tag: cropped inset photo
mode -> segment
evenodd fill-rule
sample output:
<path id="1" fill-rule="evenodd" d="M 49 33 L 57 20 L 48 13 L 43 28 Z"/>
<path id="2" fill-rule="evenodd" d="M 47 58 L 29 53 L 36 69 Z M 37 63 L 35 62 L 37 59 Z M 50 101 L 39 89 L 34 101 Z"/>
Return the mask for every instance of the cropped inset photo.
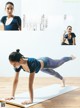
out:
<path id="1" fill-rule="evenodd" d="M 61 44 L 64 45 L 76 45 L 76 35 L 72 30 L 72 25 L 71 27 L 70 25 L 66 27 L 68 28 L 64 31 Z"/>
<path id="2" fill-rule="evenodd" d="M 9 1 L 5 0 L 7 1 L 1 0 L 0 1 L 0 30 L 7 31 L 20 31 L 21 29 L 21 0 L 13 0 Z"/>

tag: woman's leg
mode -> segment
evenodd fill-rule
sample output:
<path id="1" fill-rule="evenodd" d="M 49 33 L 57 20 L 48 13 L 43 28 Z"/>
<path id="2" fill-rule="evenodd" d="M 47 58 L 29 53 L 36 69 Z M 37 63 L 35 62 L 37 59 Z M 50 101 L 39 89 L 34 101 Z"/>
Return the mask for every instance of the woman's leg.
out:
<path id="1" fill-rule="evenodd" d="M 47 58 L 47 62 L 48 60 L 46 68 L 53 68 L 53 69 L 58 67 L 65 63 L 66 62 L 67 62 L 73 59 L 72 57 L 63 57 L 62 59 L 58 60 L 54 60 L 50 58 Z"/>
<path id="2" fill-rule="evenodd" d="M 63 84 L 63 86 L 65 86 L 65 82 L 63 77 L 57 72 L 55 70 L 51 69 L 43 68 L 45 69 L 41 69 L 41 71 L 50 75 L 52 75 L 61 80 L 62 80 Z"/>
<path id="3" fill-rule="evenodd" d="M 59 73 L 52 69 L 46 69 L 48 68 L 44 69 L 46 68 L 42 69 L 41 70 L 41 71 L 50 75 L 52 75 L 62 80 L 63 78 Z"/>

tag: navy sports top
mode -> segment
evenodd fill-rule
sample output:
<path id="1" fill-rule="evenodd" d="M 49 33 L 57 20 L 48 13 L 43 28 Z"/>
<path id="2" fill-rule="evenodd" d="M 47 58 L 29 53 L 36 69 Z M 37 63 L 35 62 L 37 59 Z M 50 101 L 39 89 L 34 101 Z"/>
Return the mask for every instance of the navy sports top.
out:
<path id="1" fill-rule="evenodd" d="M 71 39 L 68 38 L 68 34 L 67 34 L 63 37 L 66 38 L 68 41 L 70 46 L 71 45 L 73 44 L 73 38 L 75 38 L 77 36 L 73 33 L 71 33 Z"/>
<path id="2" fill-rule="evenodd" d="M 19 30 L 19 27 L 21 27 L 21 18 L 18 16 L 14 16 L 12 21 L 9 25 L 5 25 L 6 24 L 7 16 L 3 16 L 1 19 L 1 22 L 4 24 L 4 29 L 7 30 Z"/>
<path id="3" fill-rule="evenodd" d="M 34 73 L 32 72 L 38 73 L 39 69 L 40 71 L 41 65 L 40 63 L 37 59 L 33 58 L 28 58 L 27 62 L 28 64 L 29 70 L 30 68 L 30 73 Z M 19 68 L 14 68 L 15 71 L 18 72 L 22 69 L 23 69 L 21 65 Z"/>

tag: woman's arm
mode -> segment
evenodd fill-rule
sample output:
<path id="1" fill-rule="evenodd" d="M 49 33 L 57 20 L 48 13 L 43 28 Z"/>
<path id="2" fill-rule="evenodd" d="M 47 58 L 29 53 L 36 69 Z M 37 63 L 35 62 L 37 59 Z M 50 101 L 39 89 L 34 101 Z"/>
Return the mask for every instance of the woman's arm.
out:
<path id="1" fill-rule="evenodd" d="M 4 30 L 4 25 L 1 21 L 0 24 L 0 30 Z"/>
<path id="2" fill-rule="evenodd" d="M 13 83 L 12 93 L 10 98 L 6 98 L 6 100 L 9 100 L 14 99 L 15 93 L 17 87 L 19 76 L 19 72 L 16 72 Z"/>
<path id="3" fill-rule="evenodd" d="M 66 39 L 65 37 L 66 31 L 64 31 L 61 44 L 65 43 Z"/>
<path id="4" fill-rule="evenodd" d="M 64 44 L 66 40 L 67 39 L 63 37 L 62 43 L 63 42 Z"/>
<path id="5" fill-rule="evenodd" d="M 19 29 L 20 32 L 21 30 L 21 26 L 20 25 L 18 29 Z"/>
<path id="6" fill-rule="evenodd" d="M 18 17 L 18 28 L 20 32 L 22 28 L 22 22 L 20 17 L 18 15 L 17 19 Z"/>
<path id="7" fill-rule="evenodd" d="M 76 45 L 76 41 L 74 37 L 73 40 L 73 45 Z"/>
<path id="8" fill-rule="evenodd" d="M 31 73 L 30 72 L 29 79 L 29 90 L 30 96 L 30 100 L 28 100 L 21 103 L 23 104 L 29 104 L 33 103 L 33 84 L 34 80 L 35 72 Z"/>
<path id="9" fill-rule="evenodd" d="M 33 84 L 35 73 L 35 72 L 31 73 L 30 72 L 29 79 L 29 87 L 30 99 L 32 103 L 33 101 Z"/>
<path id="10" fill-rule="evenodd" d="M 16 72 L 13 83 L 12 96 L 14 97 L 15 96 L 15 92 L 17 87 L 19 76 L 19 72 Z"/>

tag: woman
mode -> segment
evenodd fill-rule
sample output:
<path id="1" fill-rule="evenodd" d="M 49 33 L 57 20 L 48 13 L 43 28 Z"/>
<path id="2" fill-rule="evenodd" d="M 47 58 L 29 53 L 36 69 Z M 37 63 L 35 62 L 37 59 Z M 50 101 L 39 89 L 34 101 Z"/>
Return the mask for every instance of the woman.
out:
<path id="1" fill-rule="evenodd" d="M 64 32 L 63 37 L 62 45 L 76 45 L 76 40 L 75 39 L 76 35 L 73 33 L 72 32 L 72 28 L 73 27 L 69 26 L 68 25 L 67 30 L 68 33 L 66 35 L 66 31 Z"/>
<path id="2" fill-rule="evenodd" d="M 5 6 L 5 11 L 6 9 L 7 16 L 3 16 L 1 19 L 1 21 L 4 25 L 4 30 L 21 30 L 21 18 L 19 16 L 15 16 L 13 15 L 14 5 L 12 2 L 7 2 Z"/>
<path id="3" fill-rule="evenodd" d="M 29 101 L 25 101 L 21 103 L 24 104 L 31 104 L 33 101 L 33 83 L 35 75 L 35 73 L 38 73 L 39 71 L 40 70 L 45 73 L 55 76 L 55 77 L 60 79 L 61 81 L 62 79 L 63 85 L 64 86 L 65 86 L 65 82 L 63 77 L 57 72 L 53 70 L 53 69 L 58 67 L 65 63 L 66 62 L 74 59 L 75 57 L 73 56 L 69 57 L 65 57 L 60 60 L 54 60 L 48 57 L 43 57 L 38 59 L 32 58 L 27 58 L 22 55 L 19 51 L 18 49 L 16 52 L 12 52 L 9 56 L 9 58 L 10 64 L 14 67 L 15 73 L 16 71 L 15 78 L 13 84 L 13 88 L 12 95 L 9 99 L 8 97 L 8 100 L 14 99 L 16 88 L 18 83 L 19 73 L 22 68 L 23 70 L 30 73 L 29 78 L 29 87 L 30 99 Z"/>

